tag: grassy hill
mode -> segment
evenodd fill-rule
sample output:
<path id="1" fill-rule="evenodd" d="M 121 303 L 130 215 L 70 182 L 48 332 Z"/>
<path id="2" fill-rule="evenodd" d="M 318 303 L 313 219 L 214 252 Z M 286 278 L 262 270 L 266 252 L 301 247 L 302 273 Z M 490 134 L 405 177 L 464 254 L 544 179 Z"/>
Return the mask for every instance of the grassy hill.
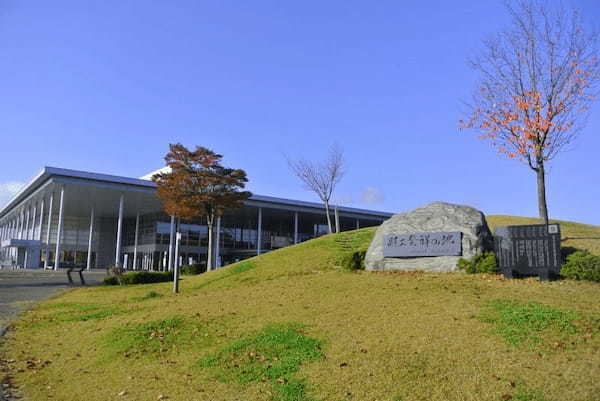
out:
<path id="1" fill-rule="evenodd" d="M 228 400 L 339 401 L 462 400 L 593 401 L 600 397 L 600 284 L 565 281 L 540 284 L 536 279 L 505 280 L 497 276 L 450 274 L 346 272 L 335 267 L 343 252 L 368 247 L 374 228 L 327 236 L 279 250 L 201 276 L 184 278 L 180 295 L 170 294 L 170 284 L 79 289 L 65 293 L 22 315 L 2 347 L 6 366 L 28 400 Z M 567 245 L 600 252 L 600 228 L 564 222 L 563 230 Z M 526 219 L 492 216 L 489 225 L 527 223 Z"/>

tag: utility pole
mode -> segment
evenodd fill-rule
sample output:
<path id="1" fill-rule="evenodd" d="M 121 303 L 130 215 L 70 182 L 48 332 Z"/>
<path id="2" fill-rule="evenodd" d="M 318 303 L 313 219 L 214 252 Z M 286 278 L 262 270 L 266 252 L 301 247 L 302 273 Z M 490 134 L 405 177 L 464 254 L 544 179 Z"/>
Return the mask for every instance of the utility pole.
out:
<path id="1" fill-rule="evenodd" d="M 174 271 L 174 277 L 173 292 L 178 294 L 179 290 L 179 271 L 180 267 L 179 258 L 179 249 L 181 237 L 181 233 L 177 231 L 176 236 L 175 252 Z"/>

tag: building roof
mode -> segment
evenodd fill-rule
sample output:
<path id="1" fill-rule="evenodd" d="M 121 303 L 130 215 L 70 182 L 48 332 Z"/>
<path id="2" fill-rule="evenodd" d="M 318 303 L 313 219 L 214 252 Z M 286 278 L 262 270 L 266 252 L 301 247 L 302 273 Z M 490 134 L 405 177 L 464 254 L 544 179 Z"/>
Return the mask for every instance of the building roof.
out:
<path id="1" fill-rule="evenodd" d="M 10 211 L 33 194 L 41 187 L 51 179 L 66 179 L 70 181 L 75 180 L 80 182 L 83 181 L 93 185 L 104 186 L 108 185 L 121 187 L 124 190 L 141 191 L 150 193 L 154 193 L 156 189 L 156 184 L 148 178 L 153 175 L 160 171 L 160 169 L 140 178 L 134 178 L 75 170 L 52 167 L 46 167 L 26 185 L 22 188 L 6 206 L 0 210 L 0 218 L 4 217 Z M 298 208 L 318 209 L 322 209 L 323 205 L 319 203 L 295 200 L 283 198 L 253 194 L 247 203 L 251 205 L 261 205 L 286 206 Z M 349 207 L 339 207 L 340 212 L 356 214 L 384 218 L 392 216 L 392 213 L 369 210 Z"/>

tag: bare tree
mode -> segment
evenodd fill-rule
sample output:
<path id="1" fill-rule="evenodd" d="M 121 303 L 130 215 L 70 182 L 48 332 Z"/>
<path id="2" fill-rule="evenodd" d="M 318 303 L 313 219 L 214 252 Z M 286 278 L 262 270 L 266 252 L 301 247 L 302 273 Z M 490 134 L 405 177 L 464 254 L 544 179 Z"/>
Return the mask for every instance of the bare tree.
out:
<path id="1" fill-rule="evenodd" d="M 343 150 L 335 143 L 329 150 L 327 157 L 323 162 L 311 162 L 305 159 L 293 160 L 286 156 L 287 162 L 290 169 L 302 182 L 307 190 L 314 192 L 324 204 L 327 220 L 329 234 L 333 232 L 332 223 L 329 208 L 330 201 L 336 187 L 344 174 L 344 163 Z"/>
<path id="2" fill-rule="evenodd" d="M 480 138 L 489 140 L 501 153 L 524 162 L 536 173 L 538 198 L 539 217 L 546 225 L 548 221 L 545 178 L 546 163 L 553 159 L 574 141 L 584 126 L 589 108 L 595 96 L 599 77 L 599 63 L 597 55 L 597 34 L 584 32 L 580 16 L 576 10 L 567 10 L 561 7 L 551 8 L 545 1 L 533 0 L 513 0 L 505 3 L 512 19 L 510 28 L 485 41 L 482 50 L 470 63 L 480 78 L 471 103 L 467 121 L 461 121 L 461 128 L 473 128 L 481 133 Z"/>

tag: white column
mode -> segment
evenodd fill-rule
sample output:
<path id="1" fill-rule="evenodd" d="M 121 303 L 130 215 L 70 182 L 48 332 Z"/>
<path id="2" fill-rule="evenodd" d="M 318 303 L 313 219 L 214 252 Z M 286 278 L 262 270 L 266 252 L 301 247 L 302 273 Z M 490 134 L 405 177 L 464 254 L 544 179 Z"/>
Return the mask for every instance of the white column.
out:
<path id="1" fill-rule="evenodd" d="M 31 231 L 32 231 L 31 235 L 31 239 L 35 241 L 36 233 L 37 212 L 37 202 L 34 204 L 33 211 L 32 226 Z"/>
<path id="2" fill-rule="evenodd" d="M 168 255 L 168 262 L 167 271 L 171 271 L 173 264 L 173 251 L 175 227 L 175 217 L 171 215 L 170 230 L 169 252 Z"/>
<path id="3" fill-rule="evenodd" d="M 39 230 L 35 239 L 39 241 L 41 241 L 42 234 L 43 220 L 44 211 L 45 205 L 45 199 L 42 199 L 40 207 L 40 211 L 39 216 L 40 216 L 39 223 Z"/>
<path id="4" fill-rule="evenodd" d="M 298 212 L 295 212 L 294 217 L 294 244 L 297 244 L 298 242 L 298 224 L 299 216 Z"/>
<path id="5" fill-rule="evenodd" d="M 219 259 L 220 257 L 220 242 L 221 222 L 221 217 L 217 218 L 216 232 L 215 239 L 216 237 L 215 246 L 215 259 L 214 257 L 215 263 L 215 267 L 217 268 L 221 267 L 221 264 Z"/>
<path id="6" fill-rule="evenodd" d="M 31 210 L 32 212 L 31 207 L 28 207 L 27 212 L 27 217 L 26 232 L 25 239 L 28 240 L 30 239 L 30 231 L 32 227 L 32 226 L 30 223 L 32 215 Z"/>
<path id="7" fill-rule="evenodd" d="M 91 210 L 89 229 L 88 246 L 86 269 L 89 270 L 91 269 L 92 255 L 93 232 L 94 231 L 95 209 L 93 206 Z"/>
<path id="8" fill-rule="evenodd" d="M 356 229 L 360 229 L 360 223 L 359 219 L 356 219 Z"/>
<path id="9" fill-rule="evenodd" d="M 125 195 L 121 194 L 119 202 L 118 222 L 117 229 L 116 247 L 115 262 L 115 267 L 120 268 L 121 266 L 120 255 L 121 257 L 121 248 L 122 226 L 123 221 L 124 203 L 124 196 Z"/>
<path id="10" fill-rule="evenodd" d="M 51 193 L 50 197 L 48 213 L 47 232 L 46 236 L 45 253 L 44 269 L 48 269 L 50 243 L 51 225 L 52 219 L 53 201 L 54 195 L 55 194 Z"/>
<path id="11" fill-rule="evenodd" d="M 60 255 L 61 237 L 63 228 L 64 212 L 64 185 L 60 188 L 59 218 L 58 223 L 57 236 L 55 252 L 55 259 L 54 270 L 58 270 L 60 262 Z"/>
<path id="12" fill-rule="evenodd" d="M 133 265 L 133 270 L 137 270 L 137 250 L 138 246 L 139 228 L 139 224 L 140 216 L 139 211 L 136 215 L 135 237 L 134 244 Z"/>
<path id="13" fill-rule="evenodd" d="M 19 215 L 19 220 L 18 235 L 18 239 L 23 239 L 23 235 L 24 217 L 24 212 L 22 209 Z"/>
<path id="14" fill-rule="evenodd" d="M 257 238 L 257 255 L 261 255 L 262 241 L 262 208 L 258 207 L 258 217 Z"/>

